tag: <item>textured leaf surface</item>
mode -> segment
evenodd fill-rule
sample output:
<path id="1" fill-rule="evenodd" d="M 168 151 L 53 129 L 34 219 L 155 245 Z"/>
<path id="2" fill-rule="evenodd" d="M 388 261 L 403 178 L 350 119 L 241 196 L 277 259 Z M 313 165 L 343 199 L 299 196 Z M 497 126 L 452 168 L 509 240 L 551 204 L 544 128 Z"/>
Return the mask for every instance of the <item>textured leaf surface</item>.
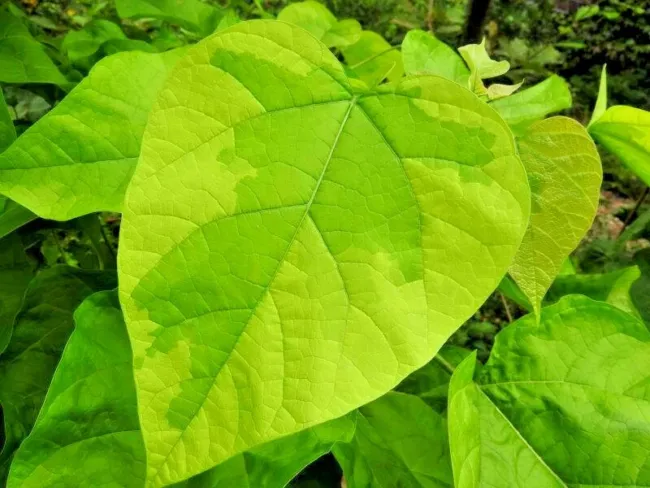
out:
<path id="1" fill-rule="evenodd" d="M 482 369 L 476 383 L 472 381 L 474 358 L 468 358 L 454 373 L 450 389 L 449 430 L 452 462 L 456 487 L 572 487 L 643 487 L 650 485 L 650 334 L 641 322 L 613 306 L 578 296 L 572 296 L 542 310 L 540 325 L 531 314 L 503 330 L 497 337 L 490 359 Z"/>
<path id="2" fill-rule="evenodd" d="M 360 408 L 357 413 L 356 429 L 352 441 L 348 443 L 336 444 L 332 450 L 343 470 L 348 488 L 368 488 L 381 486 L 411 488 L 447 488 L 453 486 L 448 447 L 446 423 L 442 415 L 433 410 L 420 398 L 403 393 L 391 392 L 378 400 Z"/>
<path id="3" fill-rule="evenodd" d="M 341 47 L 353 44 L 359 40 L 362 30 L 360 25 L 356 20 L 350 19 L 345 19 L 339 22 L 336 18 L 325 6 L 318 2 L 314 1 L 304 1 L 290 4 L 281 11 L 278 16 L 278 20 L 290 23 L 296 25 L 305 29 L 311 33 L 328 47 Z"/>
<path id="4" fill-rule="evenodd" d="M 0 82 L 11 83 L 46 83 L 62 85 L 68 82 L 47 55 L 40 43 L 33 38 L 20 18 L 13 16 L 6 8 L 0 8 Z"/>
<path id="5" fill-rule="evenodd" d="M 4 151 L 16 138 L 16 132 L 1 88 L 0 89 L 0 153 Z"/>
<path id="6" fill-rule="evenodd" d="M 132 368 L 132 357 L 128 337 L 115 292 L 101 292 L 92 295 L 84 301 L 74 314 L 75 327 L 66 346 L 33 429 L 16 453 L 11 468 L 7 488 L 95 486 L 137 488 L 144 486 L 145 472 L 145 456 L 138 418 Z"/>
<path id="7" fill-rule="evenodd" d="M 15 320 L 13 333 L 9 345 L 0 358 L 0 402 L 3 408 L 6 439 L 0 458 L 0 466 L 9 459 L 18 445 L 30 431 L 43 402 L 49 384 L 66 342 L 73 328 L 73 312 L 86 297 L 96 291 L 116 287 L 116 281 L 113 273 L 84 271 L 64 266 L 58 266 L 43 271 L 29 283 L 22 307 Z"/>
<path id="8" fill-rule="evenodd" d="M 531 123 L 543 118 L 552 113 L 571 107 L 572 99 L 569 87 L 565 80 L 557 75 L 553 75 L 540 83 L 507 97 L 491 102 L 490 104 L 514 130 L 525 132 L 527 126 Z"/>
<path id="9" fill-rule="evenodd" d="M 342 415 L 388 391 L 408 374 L 430 360 L 446 339 L 477 308 L 498 283 L 518 247 L 527 222 L 529 196 L 523 167 L 516 156 L 511 133 L 494 111 L 460 86 L 438 77 L 417 77 L 373 93 L 353 94 L 339 62 L 326 47 L 302 29 L 281 22 L 256 21 L 239 24 L 204 41 L 178 63 L 149 120 L 141 157 L 125 205 L 119 261 L 121 299 L 134 349 L 140 414 L 153 486 L 181 480 L 255 445 Z"/>
<path id="10" fill-rule="evenodd" d="M 401 49 L 404 67 L 406 74 L 432 74 L 441 76 L 456 82 L 466 87 L 470 73 L 462 58 L 455 50 L 432 35 L 424 31 L 415 29 L 408 32 L 402 44 Z"/>
<path id="11" fill-rule="evenodd" d="M 398 50 L 393 47 L 380 35 L 371 31 L 362 31 L 358 41 L 342 50 L 345 61 L 351 73 L 372 88 L 384 80 L 397 81 L 403 76 L 404 72 L 402 58 Z"/>
<path id="12" fill-rule="evenodd" d="M 171 67 L 180 55 L 176 51 L 159 55 L 135 52 L 123 53 L 104 59 L 95 66 L 91 72 L 63 101 L 31 127 L 6 151 L 0 155 L 0 191 L 43 218 L 65 220 L 97 211 L 121 211 L 125 189 L 130 179 L 139 154 L 142 136 L 151 106 Z"/>
<path id="13" fill-rule="evenodd" d="M 612 106 L 598 120 L 589 126 L 589 131 L 596 141 L 618 157 L 640 178 L 650 186 L 650 112 L 627 106 Z"/>
<path id="14" fill-rule="evenodd" d="M 168 21 L 179 25 L 189 30 L 207 35 L 213 32 L 217 27 L 223 15 L 224 10 L 199 0 L 116 0 L 115 4 L 119 15 L 123 18 L 153 18 Z"/>
<path id="15" fill-rule="evenodd" d="M 21 239 L 18 235 L 14 234 L 0 239 L 0 356 L 6 348 L 12 335 L 14 320 L 21 306 L 26 289 L 34 274 L 33 267 L 26 257 Z M 0 215 L 0 223 L 2 218 Z"/>
<path id="16" fill-rule="evenodd" d="M 537 313 L 544 295 L 559 272 L 563 262 L 578 244 L 591 225 L 596 212 L 602 178 L 602 169 L 598 153 L 586 130 L 576 121 L 563 117 L 555 117 L 532 124 L 524 136 L 518 139 L 520 156 L 527 170 L 532 196 L 531 218 L 525 237 L 510 268 L 510 275 L 528 297 Z"/>

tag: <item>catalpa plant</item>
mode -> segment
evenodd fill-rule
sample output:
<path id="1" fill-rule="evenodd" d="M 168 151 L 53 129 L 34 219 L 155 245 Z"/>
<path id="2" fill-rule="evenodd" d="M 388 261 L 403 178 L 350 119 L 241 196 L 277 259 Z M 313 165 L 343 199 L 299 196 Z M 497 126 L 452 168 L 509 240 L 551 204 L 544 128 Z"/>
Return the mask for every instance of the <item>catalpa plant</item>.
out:
<path id="1" fill-rule="evenodd" d="M 607 107 L 605 78 L 590 128 L 563 116 L 546 117 L 571 105 L 567 83 L 557 75 L 525 89 L 488 81 L 509 71 L 509 63 L 490 59 L 484 42 L 454 50 L 424 31 L 410 31 L 399 50 L 352 19 L 338 20 L 320 3 L 292 3 L 274 20 L 238 21 L 233 14 L 196 1 L 118 0 L 117 9 L 124 18 L 157 18 L 177 23 L 201 41 L 178 48 L 128 39 L 117 24 L 99 20 L 67 35 L 63 44 L 70 63 L 93 68 L 75 87 L 10 9 L 0 14 L 0 82 L 51 83 L 68 92 L 60 103 L 18 137 L 4 101 L 0 115 L 0 191 L 4 195 L 0 247 L 0 400 L 5 424 L 0 467 L 9 487 L 284 487 L 308 464 L 332 452 L 349 487 L 640 487 L 650 485 L 650 334 L 644 323 L 648 305 L 634 297 L 639 268 L 603 278 L 566 272 L 566 260 L 592 224 L 603 172 L 592 136 L 650 184 L 649 113 L 630 107 Z M 61 264 L 36 272 L 27 253 L 24 229 L 36 218 L 80 223 L 98 252 L 96 270 Z M 445 343 L 497 287 L 531 311 L 499 333 L 487 363 L 477 362 L 476 353 Z M 97 216 L 101 210 L 122 213 L 116 270 Z"/>

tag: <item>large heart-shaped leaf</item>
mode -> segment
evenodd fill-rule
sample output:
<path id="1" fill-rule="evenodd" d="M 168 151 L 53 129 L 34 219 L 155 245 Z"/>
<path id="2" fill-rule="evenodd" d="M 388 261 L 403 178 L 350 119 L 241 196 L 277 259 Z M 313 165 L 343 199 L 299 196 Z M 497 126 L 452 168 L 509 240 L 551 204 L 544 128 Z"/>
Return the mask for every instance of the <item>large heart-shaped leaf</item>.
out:
<path id="1" fill-rule="evenodd" d="M 650 335 L 642 322 L 615 307 L 580 296 L 570 296 L 542 310 L 540 323 L 532 316 L 527 316 L 498 334 L 490 359 L 474 382 L 472 378 L 475 360 L 470 357 L 457 368 L 450 385 L 449 428 L 452 463 L 456 488 L 495 487 L 559 488 L 574 487 L 644 487 L 650 485 Z"/>
<path id="2" fill-rule="evenodd" d="M 118 261 L 121 297 L 134 350 L 140 419 L 147 450 L 150 483 L 155 486 L 182 480 L 252 446 L 344 414 L 388 391 L 409 373 L 429 361 L 451 333 L 476 310 L 500 280 L 520 244 L 528 219 L 530 197 L 524 168 L 517 157 L 512 135 L 498 114 L 459 85 L 439 77 L 420 76 L 368 92 L 354 92 L 337 58 L 308 32 L 282 22 L 254 21 L 239 24 L 200 43 L 177 65 L 152 112 L 143 141 L 142 154 L 126 199 Z"/>
<path id="3" fill-rule="evenodd" d="M 510 269 L 510 274 L 529 299 L 537 313 L 544 295 L 559 272 L 563 262 L 578 244 L 591 225 L 597 209 L 602 173 L 600 158 L 593 142 L 584 128 L 574 120 L 563 117 L 555 117 L 532 124 L 518 142 L 520 156 L 527 170 L 533 199 L 530 223 L 521 246 Z"/>
<path id="4" fill-rule="evenodd" d="M 45 219 L 64 220 L 97 211 L 121 211 L 125 189 L 131 177 L 140 149 L 141 139 L 151 106 L 171 67 L 179 57 L 179 51 L 162 54 L 152 54 L 135 52 L 123 53 L 104 59 L 95 66 L 89 75 L 56 107 L 31 127 L 6 151 L 0 155 L 0 191 Z"/>

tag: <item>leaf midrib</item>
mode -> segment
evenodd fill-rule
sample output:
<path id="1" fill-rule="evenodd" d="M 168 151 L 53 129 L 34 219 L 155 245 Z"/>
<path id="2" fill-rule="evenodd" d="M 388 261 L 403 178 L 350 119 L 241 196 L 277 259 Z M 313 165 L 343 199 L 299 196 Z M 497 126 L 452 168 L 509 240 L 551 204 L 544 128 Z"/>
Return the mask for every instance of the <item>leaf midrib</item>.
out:
<path id="1" fill-rule="evenodd" d="M 222 364 L 225 365 L 230 359 L 251 319 L 265 296 L 269 291 L 299 232 L 305 219 L 308 214 L 322 183 L 344 129 L 357 102 L 358 95 L 350 99 L 349 106 L 344 116 L 338 131 L 333 142 L 330 152 L 321 172 L 320 176 L 315 186 L 310 199 L 305 205 L 305 210 L 286 248 L 265 288 L 260 295 L 259 299 L 255 305 L 251 310 L 245 326 L 230 349 Z M 158 465 L 153 474 L 147 476 L 148 479 L 158 475 L 160 468 L 165 465 L 178 444 L 183 438 L 191 422 L 196 418 L 196 414 L 203 406 L 214 385 L 212 385 L 203 396 L 196 409 L 190 421 L 182 431 L 178 438 L 170 448 L 166 456 Z"/>

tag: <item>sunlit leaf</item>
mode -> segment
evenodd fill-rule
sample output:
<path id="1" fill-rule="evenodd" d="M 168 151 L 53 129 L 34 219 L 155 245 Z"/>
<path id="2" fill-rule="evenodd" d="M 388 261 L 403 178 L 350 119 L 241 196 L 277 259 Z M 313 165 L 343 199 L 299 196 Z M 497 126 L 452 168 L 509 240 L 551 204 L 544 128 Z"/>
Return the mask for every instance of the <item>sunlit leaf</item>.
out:
<path id="1" fill-rule="evenodd" d="M 121 231 L 119 264 L 121 300 L 134 350 L 139 409 L 152 487 L 175 482 L 207 469 L 241 451 L 342 415 L 380 396 L 431 359 L 452 332 L 473 313 L 500 281 L 515 253 L 527 225 L 530 199 L 524 169 L 516 154 L 512 134 L 497 113 L 459 85 L 436 76 L 418 76 L 371 91 L 354 92 L 337 58 L 308 32 L 280 21 L 254 21 L 237 24 L 201 42 L 176 66 L 149 119 L 140 160 L 128 191 Z"/>

